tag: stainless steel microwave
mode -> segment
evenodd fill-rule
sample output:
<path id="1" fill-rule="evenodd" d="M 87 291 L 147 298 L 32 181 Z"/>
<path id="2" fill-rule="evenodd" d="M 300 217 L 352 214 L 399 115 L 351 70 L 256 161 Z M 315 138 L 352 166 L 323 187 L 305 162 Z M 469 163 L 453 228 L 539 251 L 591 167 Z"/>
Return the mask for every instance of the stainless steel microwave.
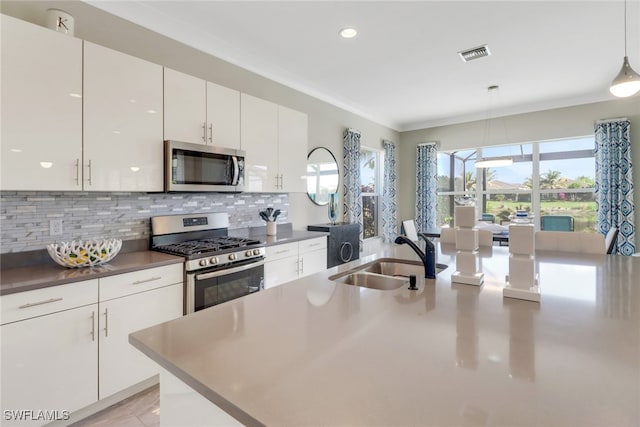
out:
<path id="1" fill-rule="evenodd" d="M 169 140 L 164 142 L 165 154 L 165 191 L 170 192 L 240 192 L 244 190 L 244 169 L 245 151 Z"/>

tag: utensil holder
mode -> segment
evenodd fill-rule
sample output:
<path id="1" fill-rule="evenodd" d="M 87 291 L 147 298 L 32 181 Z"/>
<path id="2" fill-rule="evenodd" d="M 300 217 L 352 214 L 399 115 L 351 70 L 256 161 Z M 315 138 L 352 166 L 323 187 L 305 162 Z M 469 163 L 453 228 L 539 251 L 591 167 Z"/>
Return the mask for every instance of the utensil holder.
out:
<path id="1" fill-rule="evenodd" d="M 274 221 L 268 221 L 266 225 L 266 234 L 269 236 L 275 236 L 277 232 L 277 223 Z"/>

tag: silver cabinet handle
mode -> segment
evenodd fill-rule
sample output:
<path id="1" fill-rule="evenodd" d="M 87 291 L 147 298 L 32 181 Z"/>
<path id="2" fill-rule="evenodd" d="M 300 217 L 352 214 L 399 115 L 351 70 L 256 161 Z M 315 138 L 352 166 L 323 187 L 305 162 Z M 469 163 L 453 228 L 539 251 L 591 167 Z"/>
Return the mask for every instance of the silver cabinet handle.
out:
<path id="1" fill-rule="evenodd" d="M 300 268 L 300 275 L 304 274 L 304 260 L 302 257 L 300 260 L 301 267 Z"/>
<path id="2" fill-rule="evenodd" d="M 105 309 L 104 315 L 105 317 L 105 325 L 103 329 L 105 334 L 105 337 L 108 337 L 108 312 L 106 307 Z"/>
<path id="3" fill-rule="evenodd" d="M 280 189 L 283 189 L 283 176 L 284 175 L 280 174 Z"/>
<path id="4" fill-rule="evenodd" d="M 159 280 L 163 277 L 154 277 L 147 279 L 143 280 L 139 280 L 132 283 L 134 285 L 142 284 L 145 283 L 153 281 Z"/>
<path id="5" fill-rule="evenodd" d="M 206 122 L 203 122 L 202 126 L 203 132 L 202 140 L 205 142 L 206 142 Z"/>
<path id="6" fill-rule="evenodd" d="M 275 187 L 277 190 L 279 187 L 279 175 L 276 175 L 275 180 L 276 180 Z"/>
<path id="7" fill-rule="evenodd" d="M 212 144 L 213 142 L 213 125 L 211 122 L 209 125 L 209 140 Z"/>
<path id="8" fill-rule="evenodd" d="M 88 178 L 87 180 L 89 185 L 92 185 L 92 162 L 90 159 L 88 162 Z"/>
<path id="9" fill-rule="evenodd" d="M 309 244 L 308 247 L 312 247 L 320 245 L 322 243 L 316 243 L 312 244 Z"/>
<path id="10" fill-rule="evenodd" d="M 75 165 L 76 169 L 76 178 L 75 176 L 76 185 L 80 186 L 80 159 L 76 159 Z"/>
<path id="11" fill-rule="evenodd" d="M 51 303 L 64 300 L 61 297 L 59 298 L 53 298 L 46 300 L 33 303 L 28 303 L 20 306 L 17 308 L 22 309 L 40 305 Z"/>
<path id="12" fill-rule="evenodd" d="M 277 251 L 274 253 L 279 254 L 290 252 L 290 250 L 280 250 L 282 251 Z"/>
<path id="13" fill-rule="evenodd" d="M 92 311 L 91 322 L 92 322 L 92 326 L 91 333 L 92 341 L 95 341 L 95 311 Z"/>

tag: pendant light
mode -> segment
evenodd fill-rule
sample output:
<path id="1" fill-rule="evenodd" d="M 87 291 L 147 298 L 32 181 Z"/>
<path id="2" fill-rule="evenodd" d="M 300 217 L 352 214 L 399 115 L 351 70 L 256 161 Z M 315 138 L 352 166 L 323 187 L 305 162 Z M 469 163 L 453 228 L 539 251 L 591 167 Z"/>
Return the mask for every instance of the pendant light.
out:
<path id="1" fill-rule="evenodd" d="M 495 156 L 493 157 L 478 157 L 474 163 L 475 168 L 492 168 L 513 165 L 513 160 L 512 156 Z M 491 102 L 488 109 L 487 118 L 485 124 L 485 144 L 489 141 L 491 124 L 490 120 Z M 498 85 L 492 85 L 487 88 L 491 99 L 491 94 L 498 91 L 499 87 Z M 505 140 L 506 138 L 506 128 L 505 130 Z"/>
<path id="2" fill-rule="evenodd" d="M 633 95 L 640 91 L 640 76 L 632 69 L 627 56 L 627 2 L 625 1 L 624 6 L 624 27 L 625 39 L 624 43 L 625 49 L 625 54 L 621 70 L 612 83 L 610 87 L 610 92 L 617 97 L 628 97 Z"/>

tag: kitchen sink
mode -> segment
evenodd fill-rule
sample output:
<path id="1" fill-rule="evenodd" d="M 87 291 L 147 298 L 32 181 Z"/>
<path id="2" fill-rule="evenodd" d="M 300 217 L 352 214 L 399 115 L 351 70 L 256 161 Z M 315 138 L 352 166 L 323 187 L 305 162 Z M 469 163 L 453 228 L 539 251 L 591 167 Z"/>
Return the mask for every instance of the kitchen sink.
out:
<path id="1" fill-rule="evenodd" d="M 354 273 L 344 276 L 342 283 L 373 289 L 382 290 L 392 290 L 397 289 L 409 283 L 407 278 L 399 278 L 364 272 Z"/>
<path id="2" fill-rule="evenodd" d="M 383 258 L 357 267 L 330 277 L 329 280 L 338 281 L 342 283 L 374 289 L 383 290 L 393 290 L 409 284 L 409 275 L 414 275 L 419 278 L 424 276 L 424 267 L 422 263 L 417 261 L 389 258 Z M 436 264 L 436 275 L 448 266 L 441 264 Z"/>
<path id="3" fill-rule="evenodd" d="M 417 276 L 424 275 L 424 268 L 423 264 L 419 262 L 415 263 L 408 262 L 386 261 L 378 261 L 365 268 L 363 271 L 389 276 L 403 276 L 407 277 L 410 275 L 415 275 Z"/>

